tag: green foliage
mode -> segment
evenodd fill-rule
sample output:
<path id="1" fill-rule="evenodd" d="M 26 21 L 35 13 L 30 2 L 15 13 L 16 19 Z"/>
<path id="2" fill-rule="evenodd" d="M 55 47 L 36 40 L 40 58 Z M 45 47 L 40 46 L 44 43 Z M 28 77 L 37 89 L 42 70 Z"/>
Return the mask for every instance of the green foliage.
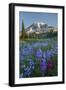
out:
<path id="1" fill-rule="evenodd" d="M 29 37 L 28 36 L 26 32 L 25 31 L 24 21 L 22 19 L 22 30 L 20 39 L 24 39 Z"/>
<path id="2" fill-rule="evenodd" d="M 40 60 L 36 61 L 35 69 L 33 70 L 32 77 L 40 77 L 41 75 L 40 66 L 39 68 L 40 61 L 38 61 Z"/>
<path id="3" fill-rule="evenodd" d="M 53 30 L 49 30 L 51 31 L 47 33 L 47 38 L 51 38 L 55 36 L 57 36 L 57 32 L 53 32 Z"/>
<path id="4" fill-rule="evenodd" d="M 29 34 L 29 38 L 38 39 L 51 38 L 55 37 L 56 35 L 57 37 L 57 32 L 53 32 L 53 30 L 50 30 L 50 32 L 37 34 L 34 32 Z"/>
<path id="5" fill-rule="evenodd" d="M 24 25 L 24 21 L 22 19 L 22 33 L 24 33 L 25 29 Z"/>

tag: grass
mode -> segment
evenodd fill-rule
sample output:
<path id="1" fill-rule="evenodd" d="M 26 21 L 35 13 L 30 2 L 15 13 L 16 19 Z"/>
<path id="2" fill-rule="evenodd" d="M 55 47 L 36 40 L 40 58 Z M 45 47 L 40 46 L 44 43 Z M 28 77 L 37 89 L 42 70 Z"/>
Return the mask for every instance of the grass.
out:
<path id="1" fill-rule="evenodd" d="M 40 41 L 40 42 L 44 41 L 48 41 L 49 38 L 38 39 L 32 38 L 28 38 L 26 39 L 22 39 L 21 38 L 20 43 L 25 42 L 30 42 L 28 43 L 35 42 Z M 56 42 L 57 38 L 56 36 L 52 38 L 49 39 L 54 40 L 55 40 Z"/>

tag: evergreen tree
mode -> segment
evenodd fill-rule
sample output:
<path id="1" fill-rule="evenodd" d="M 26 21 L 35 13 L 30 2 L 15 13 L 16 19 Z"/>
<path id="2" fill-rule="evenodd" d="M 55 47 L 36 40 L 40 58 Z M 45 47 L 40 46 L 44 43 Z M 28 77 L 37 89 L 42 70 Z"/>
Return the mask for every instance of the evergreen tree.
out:
<path id="1" fill-rule="evenodd" d="M 24 28 L 25 30 L 24 25 L 24 21 L 22 19 L 22 37 L 24 40 L 24 35 L 25 31 Z"/>
<path id="2" fill-rule="evenodd" d="M 22 27 L 21 38 L 22 39 L 28 38 L 28 36 L 26 32 L 25 33 L 24 21 L 22 18 Z"/>

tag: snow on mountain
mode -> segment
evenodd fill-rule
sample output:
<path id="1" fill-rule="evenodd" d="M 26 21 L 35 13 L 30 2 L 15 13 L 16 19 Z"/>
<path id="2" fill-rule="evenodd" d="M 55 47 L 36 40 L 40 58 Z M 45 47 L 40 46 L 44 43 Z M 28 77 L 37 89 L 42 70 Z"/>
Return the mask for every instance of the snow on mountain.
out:
<path id="1" fill-rule="evenodd" d="M 27 28 L 26 27 L 26 32 L 29 34 L 34 32 L 37 33 L 42 33 L 48 31 L 48 25 L 46 23 L 40 22 L 35 23 L 37 22 L 34 22 L 34 23 Z"/>

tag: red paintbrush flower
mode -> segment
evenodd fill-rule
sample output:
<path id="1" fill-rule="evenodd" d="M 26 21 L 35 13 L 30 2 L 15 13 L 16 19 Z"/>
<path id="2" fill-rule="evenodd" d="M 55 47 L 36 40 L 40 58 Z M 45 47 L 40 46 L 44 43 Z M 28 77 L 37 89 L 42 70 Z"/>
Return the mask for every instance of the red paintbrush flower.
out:
<path id="1" fill-rule="evenodd" d="M 50 61 L 52 60 L 48 61 L 48 65 L 47 66 L 48 70 L 51 70 L 53 67 L 54 66 L 52 61 Z"/>

